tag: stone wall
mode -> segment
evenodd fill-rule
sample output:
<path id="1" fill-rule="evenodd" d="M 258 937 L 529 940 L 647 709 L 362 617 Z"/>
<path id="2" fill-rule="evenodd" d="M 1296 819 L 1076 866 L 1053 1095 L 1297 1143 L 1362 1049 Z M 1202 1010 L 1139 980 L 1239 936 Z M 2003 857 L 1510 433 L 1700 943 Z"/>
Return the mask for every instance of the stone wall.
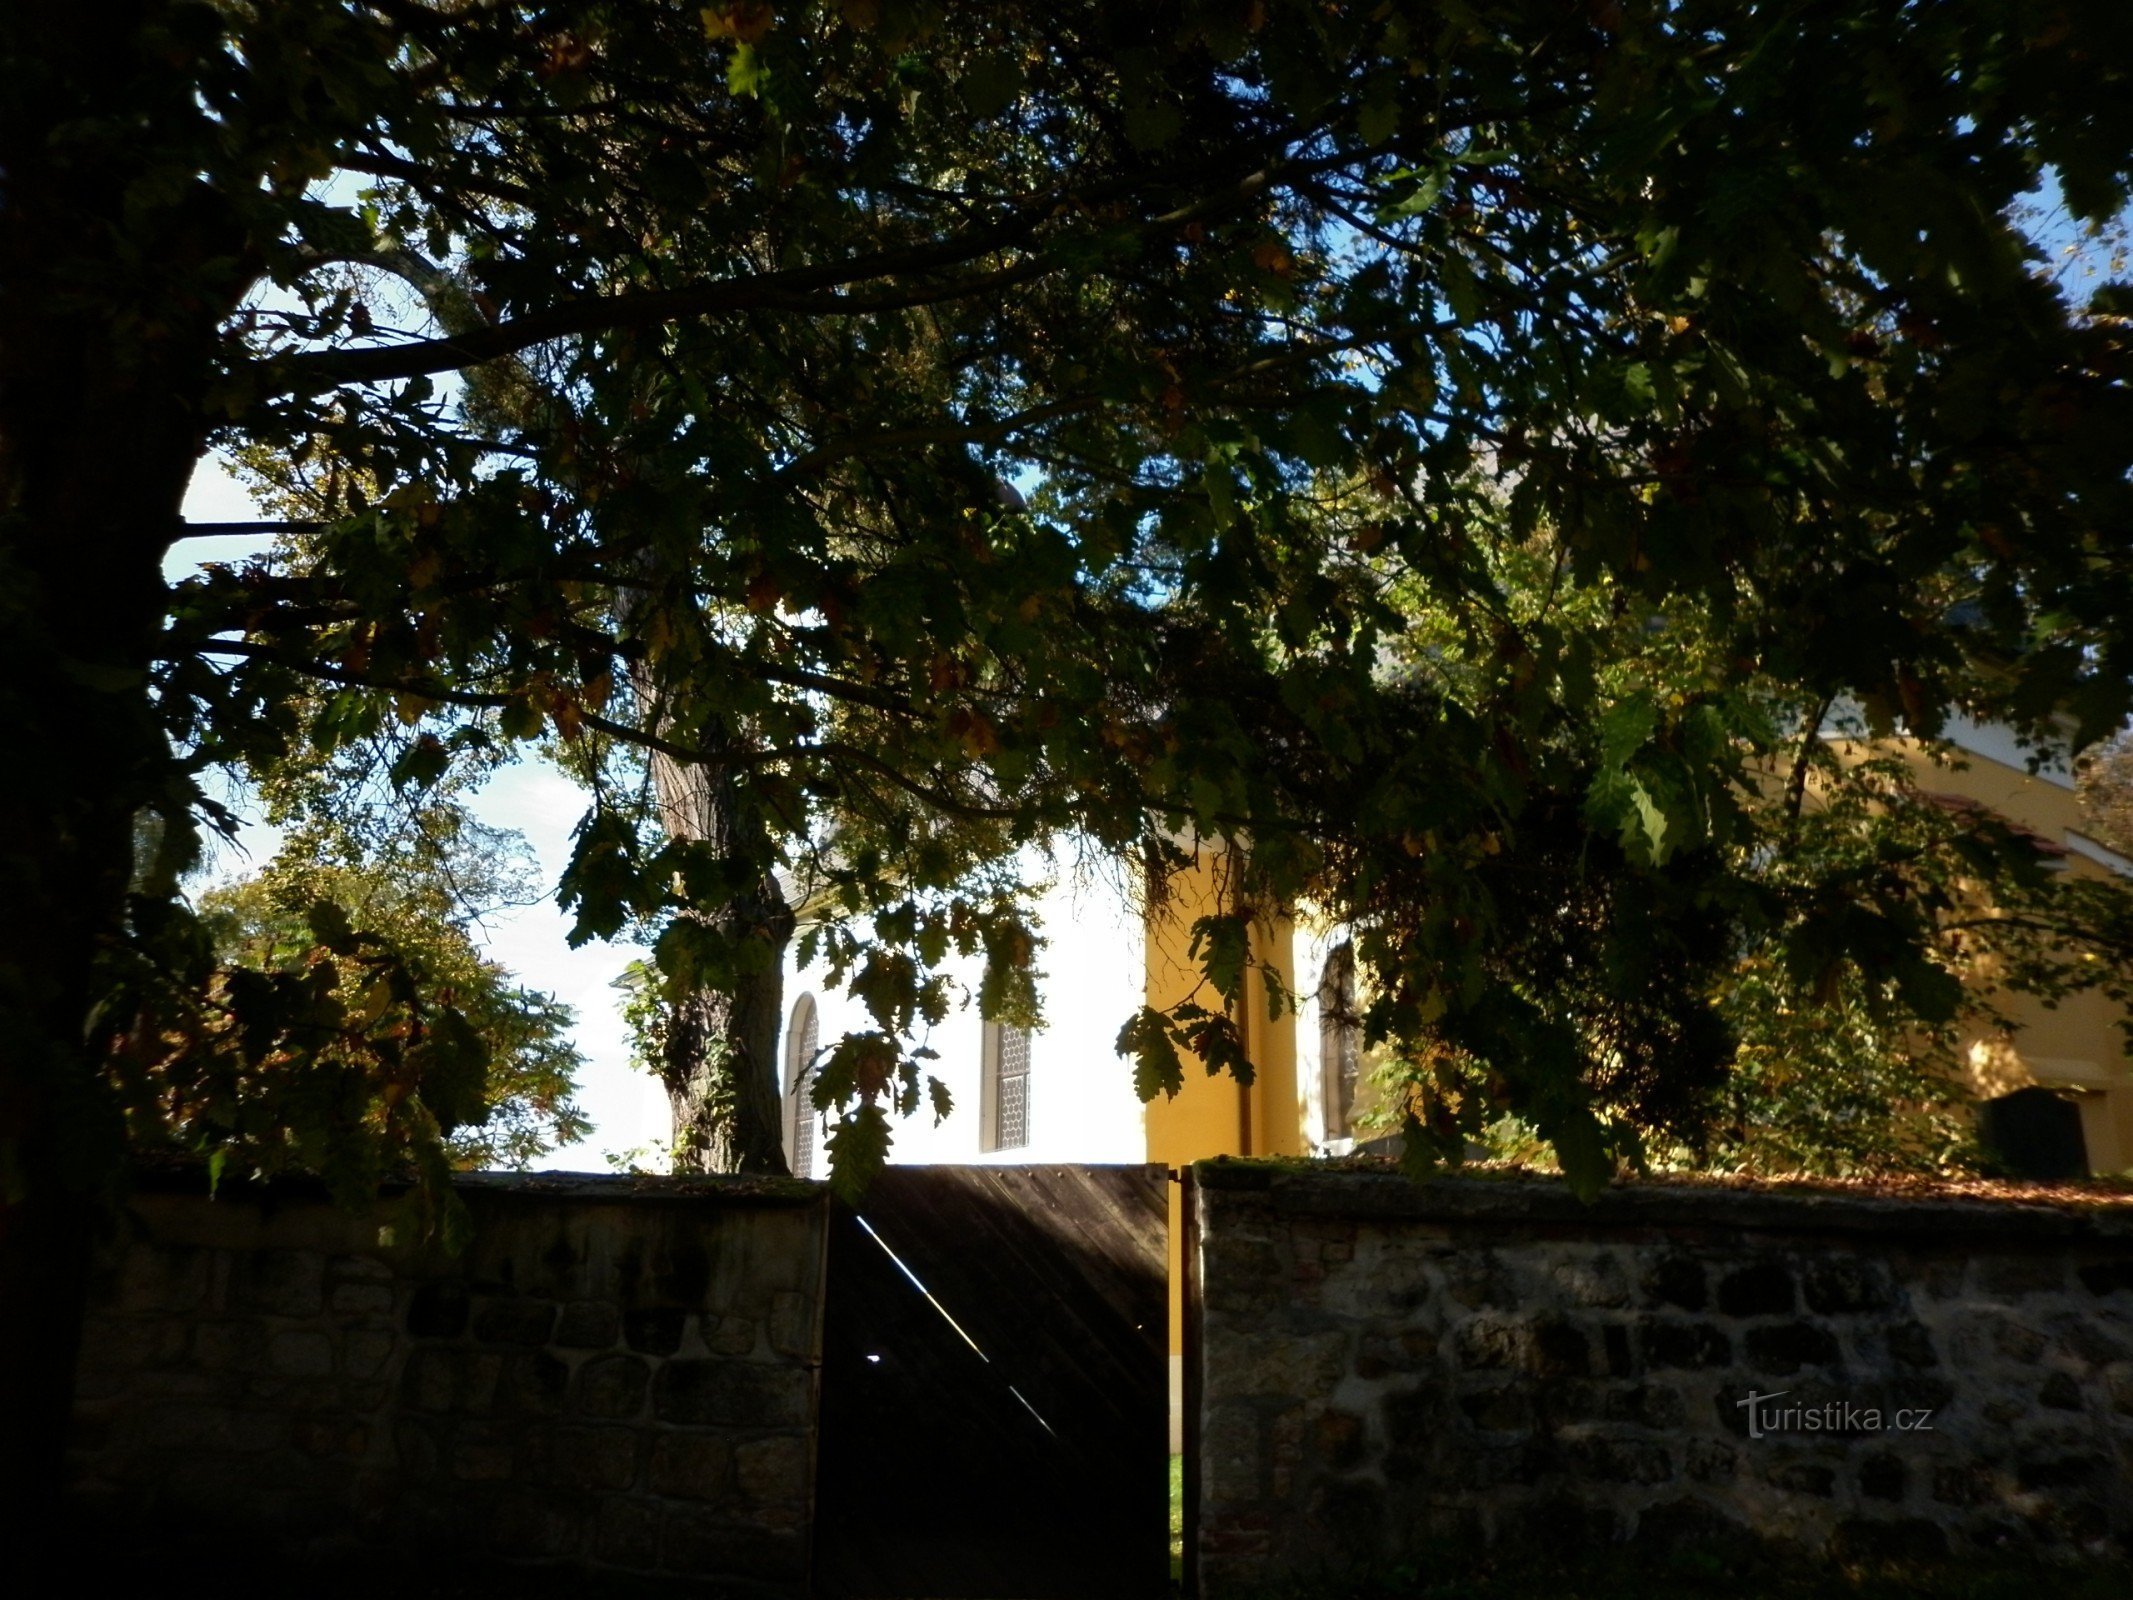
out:
<path id="1" fill-rule="evenodd" d="M 89 1528 L 243 1534 L 245 1547 L 327 1562 L 427 1550 L 449 1565 L 501 1560 L 715 1580 L 722 1593 L 802 1594 L 807 1582 L 826 1208 L 820 1186 L 701 1180 L 515 1177 L 465 1181 L 474 1239 L 459 1257 L 380 1247 L 378 1227 L 306 1194 L 234 1193 L 209 1201 L 198 1182 L 137 1196 L 99 1267 L 82 1353 L 71 1469 L 76 1501 Z"/>
<path id="2" fill-rule="evenodd" d="M 1219 1600 L 1282 1574 L 1370 1566 L 1458 1543 L 1765 1540 L 1806 1553 L 1929 1558 L 1985 1550 L 2040 1550 L 2055 1557 L 2133 1556 L 2133 1206 L 2070 1210 L 1970 1201 L 1884 1200 L 1649 1185 L 1615 1189 L 1589 1207 L 1544 1182 L 1472 1179 L 1417 1186 L 1390 1174 L 1322 1173 L 1217 1163 L 1195 1169 L 1197 1367 L 1188 1377 L 1201 1594 Z"/>

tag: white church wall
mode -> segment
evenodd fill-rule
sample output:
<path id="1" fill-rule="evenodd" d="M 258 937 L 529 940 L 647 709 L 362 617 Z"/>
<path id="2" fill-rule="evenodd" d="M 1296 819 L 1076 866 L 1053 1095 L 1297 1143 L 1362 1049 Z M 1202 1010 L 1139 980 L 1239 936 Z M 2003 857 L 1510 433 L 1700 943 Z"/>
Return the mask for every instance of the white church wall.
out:
<path id="1" fill-rule="evenodd" d="M 981 1110 L 985 1023 L 976 1006 L 982 959 L 952 960 L 947 969 L 965 1002 L 918 1041 L 939 1053 L 926 1067 L 948 1087 L 954 1108 L 938 1125 L 926 1106 L 910 1119 L 894 1119 L 891 1161 L 907 1163 L 1137 1162 L 1147 1159 L 1142 1109 L 1132 1090 L 1130 1065 L 1114 1051 L 1116 1033 L 1142 1002 L 1145 964 L 1143 924 L 1112 867 L 1078 868 L 1063 862 L 1033 910 L 1044 941 L 1037 960 L 1042 1027 L 1031 1037 L 1029 1077 L 1029 1142 L 1022 1147 L 987 1152 Z M 787 1022 L 802 995 L 812 996 L 817 1008 L 820 1043 L 826 1048 L 848 1033 L 871 1031 L 874 1021 L 859 1000 L 830 987 L 820 963 L 786 972 Z M 818 1132 L 816 1176 L 825 1172 Z M 792 1090 L 790 1050 L 784 1089 Z"/>

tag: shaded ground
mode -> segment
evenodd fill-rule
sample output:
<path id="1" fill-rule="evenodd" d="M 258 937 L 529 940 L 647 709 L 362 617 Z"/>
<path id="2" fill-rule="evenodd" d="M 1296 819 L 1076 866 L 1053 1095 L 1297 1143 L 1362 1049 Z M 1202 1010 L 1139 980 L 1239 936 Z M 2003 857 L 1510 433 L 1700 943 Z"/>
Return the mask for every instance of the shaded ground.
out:
<path id="1" fill-rule="evenodd" d="M 1447 1556 L 1432 1572 L 1412 1565 L 1362 1579 L 1295 1583 L 1268 1590 L 1263 1600 L 1743 1600 L 1975 1600 L 2124 1600 L 2133 1595 L 2133 1566 L 2120 1562 L 2074 1568 L 2032 1560 L 1980 1560 L 1922 1566 L 1855 1567 L 1830 1563 L 1696 1554 L 1655 1555 L 1644 1551 L 1613 1550 L 1591 1554 L 1516 1558 Z"/>

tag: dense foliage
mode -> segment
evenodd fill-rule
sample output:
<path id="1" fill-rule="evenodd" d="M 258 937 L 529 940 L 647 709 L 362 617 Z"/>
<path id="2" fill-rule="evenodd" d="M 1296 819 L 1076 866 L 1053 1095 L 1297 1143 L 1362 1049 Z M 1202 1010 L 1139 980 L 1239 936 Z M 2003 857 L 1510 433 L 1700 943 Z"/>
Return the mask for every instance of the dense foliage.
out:
<path id="1" fill-rule="evenodd" d="M 140 0 L 118 27 L 31 7 L 6 22 L 0 492 L 7 726 L 42 758 L 5 802 L 9 1150 L 23 1174 L 110 1124 L 97 1077 L 151 973 L 179 976 L 198 933 L 171 894 L 206 770 L 397 738 L 389 771 L 409 792 L 534 741 L 563 753 L 594 789 L 564 894 L 587 938 L 656 923 L 658 967 L 680 989 L 735 983 L 773 959 L 776 929 L 734 913 L 782 866 L 848 918 L 825 928 L 879 1024 L 824 1071 L 841 1163 L 879 1160 L 891 1106 L 925 1098 L 907 1027 L 944 1001 L 937 966 L 951 948 L 985 951 L 1004 991 L 1033 956 L 1004 860 L 1067 828 L 1165 871 L 1192 837 L 1237 845 L 1236 903 L 1199 931 L 1218 1004 L 1128 1024 L 1143 1092 L 1177 1083 L 1181 1048 L 1243 1071 L 1232 1018 L 1251 916 L 1307 898 L 1357 926 L 1390 1039 L 1459 1075 L 1416 1125 L 1456 1149 L 1471 1095 L 1528 1117 L 1582 1183 L 1687 1117 L 1724 1068 L 1728 1030 L 1701 975 L 1739 929 L 1782 925 L 1788 982 L 1850 969 L 1912 1001 L 1933 993 L 1932 923 L 1867 871 L 1773 902 L 1751 874 L 1756 757 L 1779 740 L 1754 685 L 1930 733 L 1948 707 L 2099 735 L 2128 709 L 2125 290 L 2055 284 L 2008 211 L 2053 174 L 2077 221 L 2116 214 L 2133 154 L 2127 12 L 2116 4 L 1743 7 L 1727 0 L 1119 6 L 249 4 Z M 1514 542 L 1546 530 L 1564 578 L 1653 616 L 1693 610 L 1707 639 L 1696 689 L 1595 698 L 1601 664 L 1579 632 L 1509 605 L 1476 531 L 1500 506 Z M 192 461 L 213 443 L 241 448 L 307 514 L 285 552 L 163 589 L 156 573 Z M 1412 592 L 1469 630 L 1466 684 L 1382 670 L 1411 646 Z M 661 830 L 646 751 L 714 786 L 716 829 Z M 143 809 L 158 817 L 171 860 L 133 881 L 130 840 Z M 353 961 L 362 931 L 327 922 L 312 948 Z M 384 1118 L 380 1157 L 431 1133 Z"/>

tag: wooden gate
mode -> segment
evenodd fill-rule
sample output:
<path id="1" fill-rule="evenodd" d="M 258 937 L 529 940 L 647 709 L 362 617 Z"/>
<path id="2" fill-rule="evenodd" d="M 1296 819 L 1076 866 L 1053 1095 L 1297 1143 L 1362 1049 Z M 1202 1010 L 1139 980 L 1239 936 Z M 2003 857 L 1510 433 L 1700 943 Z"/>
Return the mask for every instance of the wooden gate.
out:
<path id="1" fill-rule="evenodd" d="M 838 1600 L 1075 1600 L 1167 1594 L 1167 1170 L 1160 1166 L 891 1167 L 871 1184 L 858 1210 L 836 1208 L 829 1242 L 816 1508 L 815 1591 Z"/>

